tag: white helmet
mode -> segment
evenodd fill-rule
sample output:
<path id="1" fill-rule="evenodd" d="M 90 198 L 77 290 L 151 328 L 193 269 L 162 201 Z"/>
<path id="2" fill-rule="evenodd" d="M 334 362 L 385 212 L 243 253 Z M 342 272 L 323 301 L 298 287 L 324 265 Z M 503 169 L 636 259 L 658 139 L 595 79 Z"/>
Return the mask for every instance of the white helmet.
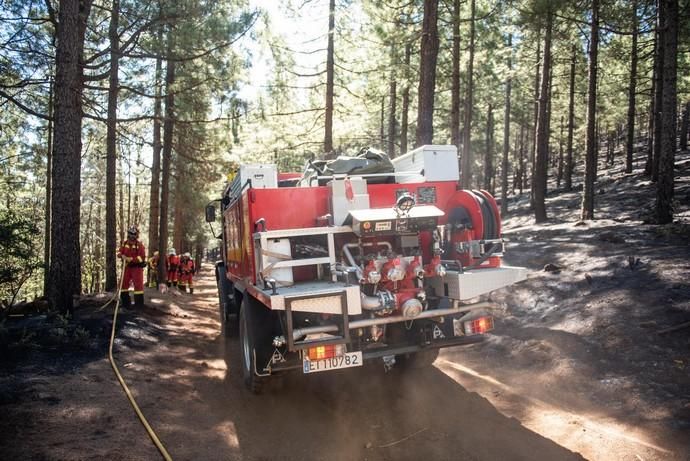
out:
<path id="1" fill-rule="evenodd" d="M 191 256 L 190 252 L 186 252 L 185 254 L 184 252 L 184 256 L 188 258 L 191 258 Z"/>
<path id="2" fill-rule="evenodd" d="M 169 255 L 176 255 L 176 250 L 173 248 L 171 248 L 169 252 Z"/>

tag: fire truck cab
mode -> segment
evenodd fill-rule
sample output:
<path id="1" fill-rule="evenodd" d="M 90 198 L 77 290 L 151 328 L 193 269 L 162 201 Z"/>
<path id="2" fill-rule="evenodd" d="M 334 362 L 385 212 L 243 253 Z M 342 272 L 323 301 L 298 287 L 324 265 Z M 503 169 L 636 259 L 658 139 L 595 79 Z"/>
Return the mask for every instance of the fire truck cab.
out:
<path id="1" fill-rule="evenodd" d="M 323 170 L 311 175 L 281 174 L 273 164 L 242 165 L 219 199 L 222 224 L 222 260 L 216 263 L 221 327 L 227 337 L 239 335 L 242 367 L 246 385 L 256 393 L 270 376 L 289 370 L 300 370 L 305 374 L 361 366 L 367 360 L 380 359 L 386 369 L 393 366 L 416 367 L 432 364 L 441 348 L 480 342 L 493 327 L 492 305 L 481 296 L 527 278 L 525 268 L 505 266 L 502 261 L 505 249 L 498 207 L 493 197 L 484 190 L 462 190 L 459 184 L 456 146 L 425 145 L 392 160 L 394 172 L 367 174 L 336 174 Z M 207 207 L 207 221 L 215 221 L 215 206 Z"/>

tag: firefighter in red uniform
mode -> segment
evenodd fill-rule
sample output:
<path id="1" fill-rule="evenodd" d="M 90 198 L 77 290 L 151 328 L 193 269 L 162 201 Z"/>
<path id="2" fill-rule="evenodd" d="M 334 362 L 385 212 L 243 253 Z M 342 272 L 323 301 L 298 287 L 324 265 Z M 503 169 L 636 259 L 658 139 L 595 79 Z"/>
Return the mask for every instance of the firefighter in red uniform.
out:
<path id="1" fill-rule="evenodd" d="M 121 305 L 128 308 L 131 304 L 131 300 L 129 290 L 132 284 L 134 288 L 134 294 L 135 306 L 140 307 L 144 307 L 144 274 L 143 270 L 146 265 L 146 255 L 144 245 L 138 239 L 138 230 L 134 225 L 127 230 L 127 240 L 123 243 L 118 252 L 118 257 L 123 258 L 123 264 L 126 264 L 121 285 Z"/>
<path id="2" fill-rule="evenodd" d="M 169 253 L 166 259 L 167 286 L 169 287 L 173 285 L 177 287 L 178 279 L 178 274 L 179 258 L 176 254 L 176 251 L 173 247 L 169 252 Z"/>
<path id="3" fill-rule="evenodd" d="M 179 285 L 182 290 L 186 292 L 186 288 L 189 287 L 189 293 L 193 295 L 193 276 L 195 272 L 195 265 L 194 261 L 191 257 L 191 254 L 188 252 L 183 254 L 180 260 L 179 271 Z"/>

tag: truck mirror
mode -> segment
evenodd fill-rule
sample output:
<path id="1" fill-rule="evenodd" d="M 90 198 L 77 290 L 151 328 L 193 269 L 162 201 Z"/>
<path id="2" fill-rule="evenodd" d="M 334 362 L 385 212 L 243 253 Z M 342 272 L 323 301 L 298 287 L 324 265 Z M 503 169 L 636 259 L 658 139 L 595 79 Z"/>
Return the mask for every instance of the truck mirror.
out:
<path id="1" fill-rule="evenodd" d="M 216 218 L 216 210 L 214 205 L 207 205 L 205 210 L 205 214 L 206 222 L 210 223 L 215 222 Z"/>

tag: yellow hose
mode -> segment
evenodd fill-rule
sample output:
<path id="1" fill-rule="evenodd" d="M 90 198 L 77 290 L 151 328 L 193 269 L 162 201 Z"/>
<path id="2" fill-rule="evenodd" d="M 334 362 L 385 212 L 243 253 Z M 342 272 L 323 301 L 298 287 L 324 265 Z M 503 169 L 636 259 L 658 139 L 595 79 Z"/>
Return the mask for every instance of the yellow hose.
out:
<path id="1" fill-rule="evenodd" d="M 163 457 L 167 461 L 172 461 L 172 458 L 148 422 L 135 400 L 118 369 L 113 356 L 113 349 L 116 327 L 116 323 L 120 301 L 120 296 L 122 289 L 122 283 L 125 267 L 125 263 L 123 262 L 116 296 L 117 300 L 115 306 L 108 354 L 111 365 L 124 391 L 136 413 L 151 439 L 156 446 Z M 112 301 L 111 299 L 106 305 Z"/>

